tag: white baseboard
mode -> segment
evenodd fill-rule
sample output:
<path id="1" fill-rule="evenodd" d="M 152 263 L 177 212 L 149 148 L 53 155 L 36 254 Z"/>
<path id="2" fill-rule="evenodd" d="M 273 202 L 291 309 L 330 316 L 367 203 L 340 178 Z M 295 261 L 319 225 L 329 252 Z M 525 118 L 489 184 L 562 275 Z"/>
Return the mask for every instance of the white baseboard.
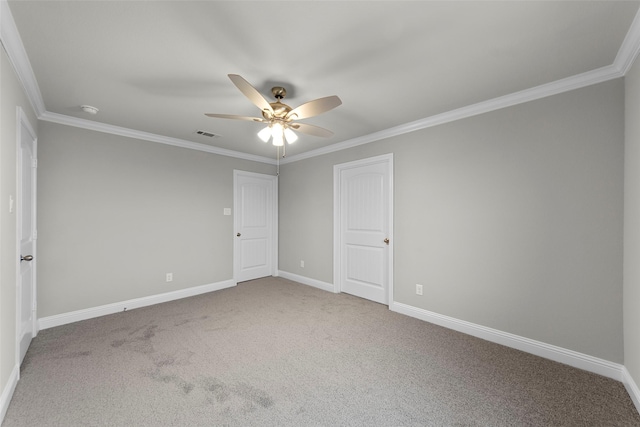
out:
<path id="1" fill-rule="evenodd" d="M 278 272 L 278 276 L 290 280 L 303 284 L 321 289 L 330 292 L 335 293 L 335 289 L 333 284 L 306 277 L 280 270 Z"/>
<path id="2" fill-rule="evenodd" d="M 638 412 L 640 412 L 640 390 L 638 386 L 624 365 L 622 368 L 622 377 L 623 377 L 622 381 L 634 404 Z"/>
<path id="3" fill-rule="evenodd" d="M 75 322 L 102 316 L 133 309 L 189 297 L 236 286 L 236 281 L 232 279 L 224 281 L 155 295 L 105 305 L 46 317 L 38 319 L 39 330 L 42 330 Z"/>
<path id="4" fill-rule="evenodd" d="M 389 305 L 390 310 L 486 340 L 598 374 L 622 382 L 640 413 L 640 390 L 632 377 L 623 365 L 538 341 L 425 310 L 394 301 Z M 232 279 L 225 281 L 111 304 L 43 318 L 38 321 L 40 330 L 123 311 L 175 300 L 236 286 L 236 282 Z M 0 423 L 4 417 L 19 377 L 19 367 L 16 365 L 0 397 Z M 330 292 L 335 293 L 333 284 L 283 271 L 277 271 L 280 277 Z"/>
<path id="5" fill-rule="evenodd" d="M 635 383 L 623 365 L 560 347 L 516 335 L 436 313 L 394 301 L 389 306 L 390 310 L 470 335 L 568 365 L 623 382 L 640 412 L 640 393 Z M 284 271 L 278 271 L 281 277 L 331 292 L 336 292 L 333 284 L 320 281 Z"/>
<path id="6" fill-rule="evenodd" d="M 468 322 L 425 310 L 401 303 L 393 302 L 390 306 L 391 310 L 400 313 L 486 340 L 575 367 L 623 382 L 623 365 L 574 351 L 530 339 Z"/>
<path id="7" fill-rule="evenodd" d="M 13 395 L 19 378 L 19 366 L 15 365 L 2 392 L 0 396 L 0 424 L 2 424 Z"/>

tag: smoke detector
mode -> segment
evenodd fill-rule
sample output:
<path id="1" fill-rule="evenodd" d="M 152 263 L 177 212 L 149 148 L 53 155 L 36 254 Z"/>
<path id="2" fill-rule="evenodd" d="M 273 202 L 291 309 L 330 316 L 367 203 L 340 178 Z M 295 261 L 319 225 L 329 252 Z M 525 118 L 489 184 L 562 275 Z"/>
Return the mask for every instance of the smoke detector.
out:
<path id="1" fill-rule="evenodd" d="M 99 109 L 95 107 L 87 105 L 81 105 L 80 107 L 83 112 L 94 115 L 98 113 Z"/>

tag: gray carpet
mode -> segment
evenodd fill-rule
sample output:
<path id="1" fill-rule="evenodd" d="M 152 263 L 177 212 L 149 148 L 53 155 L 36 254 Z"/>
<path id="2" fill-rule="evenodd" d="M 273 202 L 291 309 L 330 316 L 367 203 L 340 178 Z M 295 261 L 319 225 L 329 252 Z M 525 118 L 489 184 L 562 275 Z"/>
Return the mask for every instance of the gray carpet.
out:
<path id="1" fill-rule="evenodd" d="M 352 426 L 640 426 L 640 417 L 621 383 L 388 311 L 388 307 L 344 294 L 333 294 L 278 278 L 269 278 L 243 283 L 230 289 L 41 331 L 33 342 L 22 367 L 21 378 L 2 426 Z"/>

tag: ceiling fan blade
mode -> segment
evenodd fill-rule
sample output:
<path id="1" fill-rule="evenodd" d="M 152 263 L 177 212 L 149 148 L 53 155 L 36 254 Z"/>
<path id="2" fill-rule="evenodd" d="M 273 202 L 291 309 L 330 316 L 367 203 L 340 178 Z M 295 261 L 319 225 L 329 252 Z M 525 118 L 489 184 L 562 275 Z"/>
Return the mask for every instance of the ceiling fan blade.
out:
<path id="1" fill-rule="evenodd" d="M 222 114 L 206 113 L 205 115 L 209 117 L 216 118 L 233 119 L 238 120 L 242 120 L 260 122 L 264 122 L 266 121 L 262 118 L 243 116 L 234 115 Z"/>
<path id="2" fill-rule="evenodd" d="M 249 83 L 245 79 L 238 75 L 234 74 L 229 74 L 228 76 L 238 89 L 254 104 L 262 111 L 268 111 L 273 113 L 272 108 L 267 100 Z"/>
<path id="3" fill-rule="evenodd" d="M 287 126 L 297 131 L 314 136 L 323 137 L 327 138 L 333 136 L 333 132 L 323 128 L 316 126 L 304 123 L 292 123 Z"/>
<path id="4" fill-rule="evenodd" d="M 337 107 L 343 103 L 338 96 L 327 96 L 329 97 L 320 98 L 303 104 L 292 110 L 287 114 L 287 118 L 296 119 L 303 119 L 316 116 Z"/>

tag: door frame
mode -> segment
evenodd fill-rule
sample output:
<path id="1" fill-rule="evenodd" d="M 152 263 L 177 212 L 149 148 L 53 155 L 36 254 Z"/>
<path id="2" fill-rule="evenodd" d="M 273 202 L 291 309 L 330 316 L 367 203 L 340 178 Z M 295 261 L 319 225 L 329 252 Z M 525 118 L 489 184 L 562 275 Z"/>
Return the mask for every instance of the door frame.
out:
<path id="1" fill-rule="evenodd" d="M 394 261 L 393 214 L 394 199 L 393 190 L 394 188 L 393 153 L 381 155 L 340 164 L 334 165 L 334 262 L 333 277 L 334 293 L 338 293 L 342 292 L 340 279 L 341 275 L 343 258 L 342 249 L 343 237 L 341 231 L 342 228 L 341 217 L 341 173 L 345 170 L 366 166 L 379 163 L 386 163 L 389 171 L 389 205 L 388 232 L 390 241 L 388 247 L 388 304 L 389 308 L 394 301 L 393 298 L 393 280 L 394 274 L 393 269 Z"/>
<path id="2" fill-rule="evenodd" d="M 31 213 L 33 224 L 33 254 L 34 258 L 31 262 L 32 274 L 31 304 L 32 310 L 32 328 L 33 334 L 32 338 L 36 337 L 38 333 L 37 308 L 37 288 L 36 284 L 37 276 L 37 159 L 37 135 L 27 116 L 21 107 L 17 107 L 16 134 L 16 188 L 17 192 L 15 205 L 16 219 L 16 254 L 15 258 L 16 266 L 16 363 L 21 364 L 20 354 L 22 307 L 21 297 L 22 293 L 20 257 L 21 256 L 22 210 L 23 187 L 21 150 L 23 126 L 26 129 L 33 144 L 33 149 L 34 163 L 31 168 L 32 182 L 32 196 Z"/>
<path id="3" fill-rule="evenodd" d="M 271 181 L 272 187 L 272 222 L 271 226 L 272 230 L 271 259 L 271 264 L 270 268 L 272 277 L 278 276 L 278 176 L 238 170 L 234 169 L 233 180 L 233 260 L 233 281 L 237 284 L 241 261 L 238 257 L 238 239 L 236 239 L 237 230 L 240 222 L 238 218 L 239 212 L 239 201 L 236 196 L 238 188 L 237 189 L 238 177 L 243 176 Z"/>

